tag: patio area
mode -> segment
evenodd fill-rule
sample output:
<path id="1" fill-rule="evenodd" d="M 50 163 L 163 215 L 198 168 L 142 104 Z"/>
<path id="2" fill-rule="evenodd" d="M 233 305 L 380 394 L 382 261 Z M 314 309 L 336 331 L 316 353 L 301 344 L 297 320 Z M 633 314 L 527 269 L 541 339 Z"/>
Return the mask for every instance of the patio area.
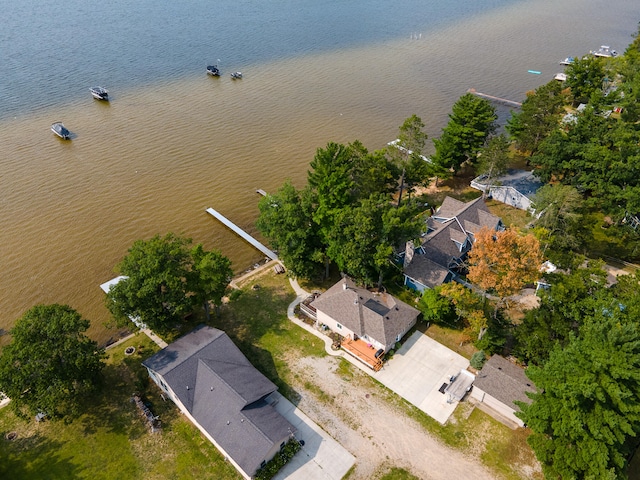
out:
<path id="1" fill-rule="evenodd" d="M 376 358 L 375 353 L 376 355 L 377 350 L 366 342 L 360 339 L 353 340 L 346 337 L 341 343 L 341 346 L 345 351 L 377 372 L 382 368 L 382 362 L 380 358 Z"/>

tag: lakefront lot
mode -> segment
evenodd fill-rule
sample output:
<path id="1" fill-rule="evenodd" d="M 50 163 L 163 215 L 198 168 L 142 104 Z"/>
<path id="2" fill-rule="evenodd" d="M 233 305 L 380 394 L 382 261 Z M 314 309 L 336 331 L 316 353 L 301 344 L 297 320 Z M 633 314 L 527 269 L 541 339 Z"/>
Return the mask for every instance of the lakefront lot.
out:
<path id="1" fill-rule="evenodd" d="M 212 325 L 226 331 L 252 363 L 279 386 L 279 391 L 356 457 L 356 465 L 345 477 L 351 479 L 409 478 L 444 479 L 454 474 L 461 478 L 494 478 L 515 479 L 542 478 L 532 452 L 526 443 L 527 430 L 510 430 L 467 403 L 462 403 L 445 426 L 440 424 L 346 361 L 326 355 L 323 342 L 286 319 L 287 306 L 295 298 L 287 278 L 266 270 L 257 276 L 246 280 Z M 109 351 L 109 363 L 105 370 L 103 391 L 87 405 L 86 414 L 68 423 L 48 421 L 38 423 L 17 419 L 7 408 L 0 410 L 0 475 L 15 479 L 46 478 L 160 478 L 236 479 L 240 476 L 170 401 L 165 402 L 140 363 L 159 349 L 146 336 L 139 334 Z M 130 399 L 134 392 L 141 393 L 162 423 L 162 432 L 152 434 Z M 128 346 L 136 347 L 133 355 L 124 355 Z M 12 431 L 16 434 L 12 441 L 5 438 Z"/>

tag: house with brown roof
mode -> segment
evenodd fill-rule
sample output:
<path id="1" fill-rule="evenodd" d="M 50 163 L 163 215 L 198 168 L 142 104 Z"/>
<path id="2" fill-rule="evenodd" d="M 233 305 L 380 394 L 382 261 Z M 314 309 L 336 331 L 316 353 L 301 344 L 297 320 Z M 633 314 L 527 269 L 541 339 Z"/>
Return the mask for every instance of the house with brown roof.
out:
<path id="1" fill-rule="evenodd" d="M 213 443 L 244 478 L 249 479 L 279 451 L 297 430 L 274 407 L 270 396 L 278 388 L 252 365 L 227 335 L 223 331 L 207 326 L 200 326 L 143 362 L 151 378 L 205 436 Z"/>
<path id="2" fill-rule="evenodd" d="M 518 401 L 529 404 L 533 401 L 525 393 L 537 391 L 536 387 L 526 375 L 523 368 L 498 355 L 493 355 L 485 364 L 475 379 L 470 397 L 484 406 L 489 414 L 513 427 L 525 425 L 515 414 L 521 410 L 514 402 Z"/>
<path id="3" fill-rule="evenodd" d="M 474 236 L 480 229 L 485 227 L 496 230 L 504 229 L 500 218 L 490 213 L 482 198 L 475 199 L 469 202 L 463 202 L 447 196 L 437 211 L 427 219 L 426 231 L 419 246 L 409 243 L 403 256 L 403 272 L 405 279 L 404 284 L 409 287 L 421 292 L 428 288 L 432 288 L 452 280 L 463 263 L 474 242 Z"/>
<path id="4" fill-rule="evenodd" d="M 371 292 L 366 289 L 358 287 L 351 279 L 345 277 L 317 298 L 311 304 L 316 314 L 317 322 L 336 332 L 349 341 L 359 341 L 374 354 L 379 351 L 386 352 L 393 348 L 416 323 L 420 312 L 414 308 L 387 293 Z"/>

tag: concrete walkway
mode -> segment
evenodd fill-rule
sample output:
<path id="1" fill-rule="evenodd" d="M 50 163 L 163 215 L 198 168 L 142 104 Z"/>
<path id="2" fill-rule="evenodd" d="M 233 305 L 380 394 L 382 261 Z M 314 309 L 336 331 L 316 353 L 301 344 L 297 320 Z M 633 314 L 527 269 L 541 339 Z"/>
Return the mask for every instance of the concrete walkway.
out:
<path id="1" fill-rule="evenodd" d="M 291 423 L 297 430 L 295 437 L 300 441 L 304 441 L 304 445 L 294 458 L 283 467 L 274 478 L 274 480 L 341 480 L 355 463 L 355 457 L 290 402 L 280 394 L 276 392 L 271 396 L 276 400 L 275 409 Z"/>

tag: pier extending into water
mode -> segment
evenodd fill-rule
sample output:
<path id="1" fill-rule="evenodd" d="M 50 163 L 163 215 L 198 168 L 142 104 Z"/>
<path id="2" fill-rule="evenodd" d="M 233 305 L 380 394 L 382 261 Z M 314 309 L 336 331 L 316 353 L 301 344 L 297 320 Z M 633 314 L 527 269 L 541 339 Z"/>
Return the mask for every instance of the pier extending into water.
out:
<path id="1" fill-rule="evenodd" d="M 467 92 L 482 98 L 502 103 L 506 105 L 516 107 L 518 108 L 522 106 L 522 103 L 503 98 L 490 95 L 478 92 L 473 88 L 469 88 Z"/>
<path id="2" fill-rule="evenodd" d="M 209 208 L 205 210 L 217 219 L 222 223 L 244 239 L 257 249 L 273 260 L 278 260 L 277 254 L 269 249 L 253 237 L 229 220 L 221 214 L 212 208 Z"/>

